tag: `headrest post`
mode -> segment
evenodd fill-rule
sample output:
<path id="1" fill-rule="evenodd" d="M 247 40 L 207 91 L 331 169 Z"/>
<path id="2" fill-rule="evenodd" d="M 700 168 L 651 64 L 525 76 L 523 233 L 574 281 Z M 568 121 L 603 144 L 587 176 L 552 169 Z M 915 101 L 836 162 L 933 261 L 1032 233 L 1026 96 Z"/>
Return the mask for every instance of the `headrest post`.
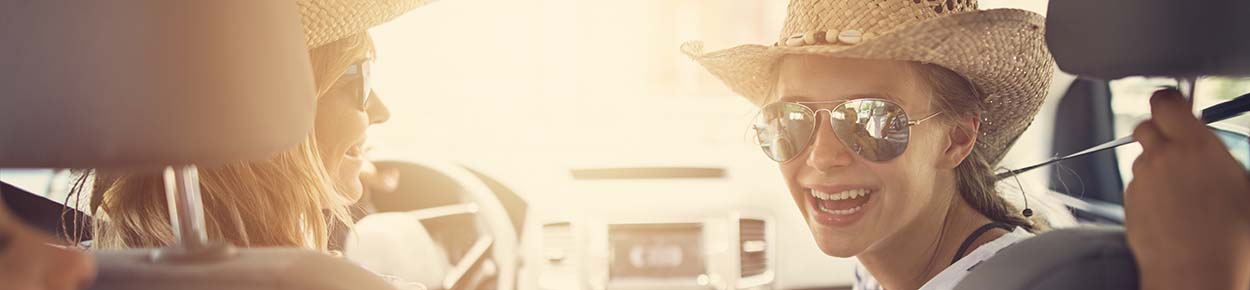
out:
<path id="1" fill-rule="evenodd" d="M 170 166 L 165 169 L 164 176 L 168 206 L 173 232 L 177 240 L 177 246 L 188 252 L 193 252 L 207 245 L 207 234 L 204 217 L 202 201 L 199 184 L 197 167 L 193 165 L 185 165 L 183 166 Z"/>
<path id="2" fill-rule="evenodd" d="M 1197 81 L 1198 77 L 1177 77 L 1178 86 L 1177 88 L 1181 93 L 1185 99 L 1192 102 Z"/>

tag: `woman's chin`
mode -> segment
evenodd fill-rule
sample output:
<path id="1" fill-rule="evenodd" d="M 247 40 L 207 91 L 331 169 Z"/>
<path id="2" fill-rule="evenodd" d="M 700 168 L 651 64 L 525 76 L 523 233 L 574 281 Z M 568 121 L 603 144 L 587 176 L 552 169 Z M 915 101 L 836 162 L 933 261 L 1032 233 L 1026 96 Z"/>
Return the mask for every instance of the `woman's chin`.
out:
<path id="1" fill-rule="evenodd" d="M 348 183 L 342 183 L 334 185 L 336 196 L 335 198 L 329 199 L 323 207 L 327 208 L 341 207 L 353 205 L 359 201 L 362 195 L 361 187 L 358 181 L 354 184 Z"/>
<path id="2" fill-rule="evenodd" d="M 339 166 L 339 170 L 337 178 L 337 188 L 341 191 L 340 194 L 348 204 L 356 203 L 361 197 L 363 192 L 363 184 L 360 178 L 364 161 L 358 157 L 345 154 Z"/>
<path id="3" fill-rule="evenodd" d="M 821 249 L 825 254 L 832 257 L 843 258 L 852 258 L 858 255 L 860 251 L 852 251 L 848 249 L 844 248 L 839 248 L 833 249 L 826 247 L 821 246 Z"/>
<path id="4" fill-rule="evenodd" d="M 856 256 L 863 252 L 866 247 L 859 245 L 855 242 L 847 239 L 837 238 L 821 237 L 817 236 L 816 239 L 817 246 L 820 248 L 822 252 L 829 256 L 844 258 L 848 258 Z"/>
<path id="5" fill-rule="evenodd" d="M 347 172 L 343 172 L 336 177 L 336 183 L 334 187 L 339 196 L 335 203 L 344 203 L 337 206 L 345 206 L 353 204 L 359 201 L 363 193 L 363 186 L 362 182 L 359 178 L 359 173 L 349 174 Z"/>
<path id="6" fill-rule="evenodd" d="M 848 258 L 856 256 L 860 254 L 866 249 L 868 245 L 862 241 L 862 237 L 858 234 L 835 233 L 827 232 L 820 223 L 810 222 L 809 226 L 817 245 L 825 255 L 842 258 Z"/>
<path id="7" fill-rule="evenodd" d="M 345 198 L 345 202 L 349 205 L 358 202 L 362 196 L 363 190 L 363 186 L 361 182 L 357 179 L 355 180 L 346 182 L 345 186 L 343 186 L 342 190 L 345 191 L 340 194 Z"/>

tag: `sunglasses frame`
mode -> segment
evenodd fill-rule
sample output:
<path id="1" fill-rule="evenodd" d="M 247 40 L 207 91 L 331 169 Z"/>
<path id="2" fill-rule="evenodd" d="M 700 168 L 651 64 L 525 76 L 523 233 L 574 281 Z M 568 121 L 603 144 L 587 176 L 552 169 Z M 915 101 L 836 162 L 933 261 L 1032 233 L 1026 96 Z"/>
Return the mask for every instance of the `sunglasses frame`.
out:
<path id="1" fill-rule="evenodd" d="M 807 142 L 799 147 L 797 151 L 802 152 L 806 151 L 811 144 L 815 141 L 814 137 L 820 129 L 820 111 L 826 112 L 831 125 L 829 130 L 834 130 L 832 127 L 834 110 L 848 103 L 854 102 L 871 101 L 878 101 L 890 104 L 899 108 L 905 116 L 909 116 L 903 106 L 891 100 L 879 98 L 859 98 L 846 100 L 806 102 L 791 102 L 781 101 L 768 104 L 761 108 L 766 108 L 774 105 L 783 104 L 793 104 L 801 107 L 811 114 L 811 118 L 815 123 L 812 127 L 807 138 Z M 943 113 L 938 111 L 916 120 L 912 120 L 908 117 L 908 121 L 903 125 L 908 131 L 907 137 L 909 141 L 911 136 L 910 132 L 910 128 L 933 118 Z M 778 161 L 770 154 L 763 144 L 758 144 L 767 157 L 779 163 L 786 163 L 793 160 L 802 155 L 797 153 L 787 159 Z M 835 130 L 834 135 L 844 146 L 851 146 Z M 823 106 L 819 109 L 813 109 L 811 105 L 826 105 L 828 104 L 835 104 L 832 106 Z M 857 156 L 869 160 L 861 154 L 860 150 L 852 150 Z M 868 160 L 874 162 L 885 162 L 898 157 L 896 156 L 890 158 L 878 161 Z M 759 134 L 759 126 L 753 125 L 753 129 Z M 761 114 L 765 111 L 761 109 Z M 758 142 L 759 138 L 754 138 Z"/>
<path id="2" fill-rule="evenodd" d="M 365 59 L 349 65 L 339 79 L 340 81 L 349 76 L 360 76 L 362 83 L 362 87 L 360 93 L 364 95 L 360 98 L 362 103 L 358 104 L 360 110 L 366 110 L 371 99 L 372 91 L 371 77 L 372 77 L 371 67 L 372 59 Z"/>

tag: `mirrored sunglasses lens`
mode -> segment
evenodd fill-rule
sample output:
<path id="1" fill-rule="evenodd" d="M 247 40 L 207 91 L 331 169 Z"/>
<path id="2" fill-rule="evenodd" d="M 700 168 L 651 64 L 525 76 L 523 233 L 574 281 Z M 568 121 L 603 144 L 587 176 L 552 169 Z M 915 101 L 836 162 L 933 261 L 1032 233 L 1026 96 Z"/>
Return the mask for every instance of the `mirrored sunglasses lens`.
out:
<path id="1" fill-rule="evenodd" d="M 776 103 L 765 106 L 756 119 L 753 125 L 756 141 L 768 157 L 775 161 L 780 162 L 788 161 L 803 151 L 809 142 L 815 126 L 814 117 L 810 110 L 804 106 L 794 103 L 786 103 Z"/>
<path id="2" fill-rule="evenodd" d="M 868 160 L 876 162 L 888 161 L 901 155 L 906 149 L 909 138 L 908 117 L 900 106 L 884 100 L 867 99 L 850 101 L 839 106 L 833 110 L 831 123 L 835 133 L 843 144 L 850 150 Z"/>

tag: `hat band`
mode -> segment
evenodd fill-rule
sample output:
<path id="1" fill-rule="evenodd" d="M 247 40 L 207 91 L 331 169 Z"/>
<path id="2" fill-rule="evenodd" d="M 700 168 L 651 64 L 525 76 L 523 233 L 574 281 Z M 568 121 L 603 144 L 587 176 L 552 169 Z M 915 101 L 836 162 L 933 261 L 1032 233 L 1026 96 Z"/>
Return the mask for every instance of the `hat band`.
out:
<path id="1" fill-rule="evenodd" d="M 845 30 L 811 31 L 803 33 L 796 33 L 774 44 L 774 46 L 795 47 L 810 45 L 833 44 L 840 44 L 853 45 L 861 43 L 867 39 L 874 36 L 872 32 L 866 33 L 857 29 L 848 29 Z"/>

